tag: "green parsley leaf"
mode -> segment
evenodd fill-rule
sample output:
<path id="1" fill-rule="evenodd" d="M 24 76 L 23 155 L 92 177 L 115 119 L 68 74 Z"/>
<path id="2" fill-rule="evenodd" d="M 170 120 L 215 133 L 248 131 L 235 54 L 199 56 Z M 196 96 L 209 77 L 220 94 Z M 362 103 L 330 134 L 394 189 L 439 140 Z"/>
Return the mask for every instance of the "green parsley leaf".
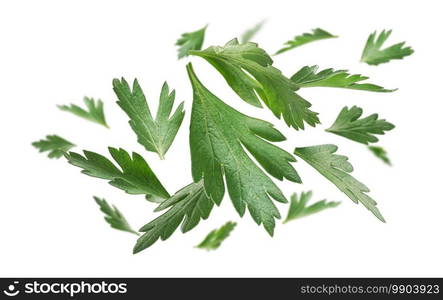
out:
<path id="1" fill-rule="evenodd" d="M 83 151 L 84 156 L 74 152 L 70 152 L 65 155 L 69 163 L 75 166 L 82 168 L 82 173 L 90 176 L 108 180 L 111 185 L 117 188 L 121 189 L 130 194 L 147 194 L 156 196 L 166 200 L 170 196 L 142 156 L 137 153 L 133 152 L 132 157 L 123 149 L 117 149 L 109 147 L 109 152 L 120 168 L 116 167 L 112 162 L 105 157 L 97 153 L 89 151 Z"/>
<path id="2" fill-rule="evenodd" d="M 281 73 L 281 71 L 272 66 L 273 61 L 268 54 L 255 43 L 250 42 L 243 44 L 239 44 L 237 39 L 233 39 L 224 46 L 213 46 L 201 51 L 189 51 L 190 55 L 194 55 L 202 57 L 215 67 L 222 75 L 233 90 L 245 101 L 257 107 L 261 107 L 258 95 L 274 114 L 278 119 L 282 115 L 287 125 L 299 129 L 304 129 L 304 121 L 314 127 L 319 121 L 317 114 L 309 109 L 310 103 L 294 92 L 295 84 Z"/>
<path id="3" fill-rule="evenodd" d="M 336 38 L 339 36 L 336 36 L 320 28 L 312 29 L 312 33 L 304 33 L 301 35 L 297 36 L 292 40 L 290 40 L 285 43 L 285 47 L 279 50 L 275 53 L 275 55 L 280 54 L 287 51 L 295 48 L 305 44 L 320 40 L 332 38 Z"/>
<path id="4" fill-rule="evenodd" d="M 209 250 L 215 250 L 219 248 L 221 244 L 230 234 L 237 224 L 235 222 L 229 221 L 228 222 L 219 228 L 211 231 L 200 244 L 196 246 L 197 248 Z"/>
<path id="5" fill-rule="evenodd" d="M 403 57 L 411 55 L 415 51 L 410 47 L 404 47 L 405 42 L 398 43 L 391 46 L 382 50 L 380 49 L 391 34 L 392 30 L 383 30 L 378 36 L 376 31 L 370 34 L 368 38 L 364 49 L 362 54 L 361 61 L 366 63 L 370 65 L 377 65 L 382 63 L 386 63 L 394 59 L 403 59 Z"/>
<path id="6" fill-rule="evenodd" d="M 92 98 L 84 97 L 84 102 L 86 106 L 87 110 L 84 109 L 74 104 L 69 105 L 71 106 L 63 105 L 59 105 L 57 106 L 60 110 L 70 112 L 80 117 L 104 126 L 109 129 L 109 127 L 106 122 L 103 107 L 103 103 L 100 99 L 96 101 Z"/>
<path id="7" fill-rule="evenodd" d="M 377 85 L 369 83 L 358 83 L 370 78 L 359 74 L 355 74 L 353 75 L 349 74 L 347 70 L 335 70 L 331 68 L 322 70 L 318 72 L 318 65 L 313 66 L 306 66 L 302 68 L 290 78 L 297 86 L 298 88 L 313 87 L 330 87 L 369 91 L 376 92 L 392 92 L 397 89 L 386 89 Z"/>
<path id="8" fill-rule="evenodd" d="M 39 149 L 39 152 L 42 152 L 49 151 L 48 156 L 50 158 L 58 158 L 62 157 L 65 153 L 75 146 L 74 144 L 64 139 L 57 135 L 48 135 L 47 134 L 46 139 L 42 139 L 38 141 L 32 143 L 32 144 L 35 148 Z"/>
<path id="9" fill-rule="evenodd" d="M 180 190 L 174 195 L 160 204 L 155 211 L 160 211 L 169 208 L 166 212 L 142 227 L 140 231 L 145 233 L 138 239 L 133 251 L 135 254 L 149 247 L 156 242 L 159 238 L 164 241 L 170 237 L 181 223 L 181 230 L 184 234 L 197 226 L 201 219 L 206 220 L 208 217 L 215 203 L 206 195 L 204 187 L 203 179 L 187 186 Z"/>
<path id="10" fill-rule="evenodd" d="M 314 214 L 323 210 L 336 207 L 341 203 L 339 202 L 328 202 L 324 200 L 319 201 L 309 206 L 306 206 L 309 201 L 312 197 L 312 192 L 311 191 L 307 192 L 302 192 L 299 198 L 296 193 L 292 194 L 290 201 L 290 205 L 286 219 L 283 223 L 286 223 L 293 220 Z"/>
<path id="11" fill-rule="evenodd" d="M 208 25 L 206 25 L 206 26 L 194 32 L 187 33 L 183 33 L 181 37 L 177 41 L 175 45 L 180 46 L 178 50 L 178 58 L 180 59 L 184 57 L 189 55 L 188 51 L 193 50 L 200 50 L 202 47 L 204 40 L 205 35 L 205 31 Z"/>
<path id="12" fill-rule="evenodd" d="M 245 43 L 250 41 L 261 29 L 265 23 L 265 20 L 262 21 L 258 23 L 253 27 L 244 32 L 240 38 L 241 43 Z"/>
<path id="13" fill-rule="evenodd" d="M 119 210 L 114 205 L 111 207 L 104 198 L 101 199 L 95 196 L 93 197 L 95 201 L 98 205 L 99 205 L 100 209 L 105 215 L 104 220 L 113 228 L 119 230 L 124 231 L 138 235 L 140 234 L 131 228 L 131 227 L 125 218 Z"/>
<path id="14" fill-rule="evenodd" d="M 285 137 L 268 122 L 246 116 L 227 105 L 206 89 L 196 76 L 191 64 L 187 64 L 187 69 L 194 93 L 190 130 L 190 141 L 193 181 L 199 181 L 204 177 L 205 192 L 219 205 L 225 192 L 223 177 L 227 178 L 226 183 L 230 197 L 238 213 L 243 216 L 247 207 L 252 217 L 258 225 L 262 224 L 271 236 L 275 225 L 274 218 L 280 218 L 280 214 L 270 197 L 279 202 L 287 202 L 282 192 L 248 155 L 246 149 L 269 174 L 280 180 L 284 178 L 296 182 L 302 182 L 290 162 L 296 161 L 292 155 L 268 142 L 284 141 Z"/>
<path id="15" fill-rule="evenodd" d="M 364 144 L 374 143 L 378 141 L 378 138 L 374 134 L 383 135 L 386 130 L 387 131 L 394 129 L 395 126 L 383 119 L 378 120 L 378 114 L 373 114 L 363 118 L 359 119 L 363 113 L 362 109 L 356 106 L 354 106 L 349 109 L 345 106 L 340 112 L 332 126 L 325 131 L 327 131 Z"/>
<path id="16" fill-rule="evenodd" d="M 386 164 L 391 166 L 391 162 L 387 155 L 387 153 L 384 148 L 377 146 L 368 146 L 368 149 L 377 157 L 382 160 Z"/>
<path id="17" fill-rule="evenodd" d="M 336 185 L 338 189 L 344 193 L 354 202 L 358 204 L 360 202 L 381 221 L 386 222 L 376 206 L 377 204 L 375 200 L 374 200 L 366 194 L 370 191 L 365 185 L 357 180 L 349 174 L 353 171 L 352 165 L 348 162 L 348 158 L 345 156 L 334 154 L 337 150 L 337 146 L 329 144 L 324 145 L 320 145 L 300 148 L 296 148 L 294 152 L 295 154 L 309 164 L 321 174 L 335 185 Z"/>
<path id="18" fill-rule="evenodd" d="M 139 143 L 144 146 L 147 151 L 156 152 L 162 160 L 165 154 L 171 145 L 180 127 L 184 117 L 183 102 L 182 102 L 171 117 L 172 108 L 174 104 L 175 95 L 175 91 L 170 92 L 166 81 L 161 90 L 159 106 L 155 120 L 152 116 L 144 94 L 137 80 L 134 80 L 132 90 L 126 80 L 123 77 L 121 80 L 115 79 L 113 81 L 114 90 L 119 100 L 117 103 L 130 118 L 129 124 L 137 136 Z"/>

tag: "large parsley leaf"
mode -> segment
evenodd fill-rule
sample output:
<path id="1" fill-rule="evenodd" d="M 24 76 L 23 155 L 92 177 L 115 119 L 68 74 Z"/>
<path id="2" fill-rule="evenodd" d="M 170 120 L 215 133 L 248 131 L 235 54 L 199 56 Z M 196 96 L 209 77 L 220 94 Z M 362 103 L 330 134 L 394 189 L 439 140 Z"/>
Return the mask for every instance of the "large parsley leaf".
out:
<path id="1" fill-rule="evenodd" d="M 192 50 L 200 50 L 202 47 L 204 40 L 205 35 L 205 31 L 207 27 L 207 24 L 206 26 L 196 31 L 188 33 L 183 33 L 181 37 L 177 40 L 176 45 L 179 46 L 178 51 L 178 57 L 179 59 L 189 55 L 189 51 Z"/>
<path id="2" fill-rule="evenodd" d="M 206 195 L 204 188 L 203 179 L 187 186 L 180 190 L 173 196 L 161 203 L 155 211 L 160 211 L 169 208 L 167 211 L 152 221 L 143 226 L 140 230 L 144 234 L 138 239 L 133 251 L 137 253 L 149 247 L 159 239 L 164 240 L 168 239 L 174 232 L 181 223 L 181 231 L 185 233 L 194 228 L 199 223 L 201 219 L 207 219 L 214 205 L 213 201 Z"/>
<path id="3" fill-rule="evenodd" d="M 415 51 L 410 47 L 404 47 L 405 42 L 398 43 L 386 48 L 382 49 L 381 48 L 390 35 L 393 30 L 383 30 L 378 36 L 376 31 L 370 34 L 368 38 L 364 49 L 362 54 L 361 61 L 366 63 L 370 65 L 377 65 L 382 63 L 386 63 L 394 59 L 402 59 L 403 57 L 411 55 Z"/>
<path id="4" fill-rule="evenodd" d="M 313 66 L 306 66 L 302 68 L 290 78 L 297 86 L 297 89 L 308 87 L 330 87 L 369 91 L 376 92 L 392 92 L 396 89 L 386 89 L 377 85 L 369 83 L 359 83 L 370 78 L 359 74 L 355 74 L 351 75 L 347 70 L 335 70 L 331 68 L 322 70 L 318 72 L 318 65 Z"/>
<path id="5" fill-rule="evenodd" d="M 39 149 L 39 152 L 44 152 L 48 151 L 48 157 L 51 158 L 58 158 L 62 157 L 65 153 L 75 146 L 74 144 L 64 139 L 57 135 L 48 135 L 47 134 L 46 139 L 42 139 L 38 141 L 32 143 L 32 144 L 35 148 Z"/>
<path id="6" fill-rule="evenodd" d="M 317 114 L 308 108 L 312 105 L 293 91 L 297 86 L 289 79 L 282 74 L 281 71 L 272 66 L 273 61 L 268 54 L 255 43 L 247 42 L 249 43 L 239 44 L 237 39 L 233 39 L 224 46 L 212 46 L 204 50 L 198 51 L 190 51 L 190 54 L 202 57 L 215 67 L 223 76 L 227 82 L 231 87 L 242 99 L 250 104 L 260 107 L 261 106 L 259 98 L 267 105 L 277 118 L 283 117 L 287 125 L 299 129 L 304 129 L 304 122 L 314 127 L 319 121 Z"/>
<path id="7" fill-rule="evenodd" d="M 302 45 L 323 39 L 336 38 L 338 37 L 320 28 L 312 29 L 312 33 L 304 33 L 301 35 L 294 37 L 294 39 L 286 42 L 284 47 L 276 52 L 276 55 L 287 51 L 293 49 Z"/>
<path id="8" fill-rule="evenodd" d="M 139 233 L 132 229 L 126 219 L 118 209 L 115 205 L 110 206 L 104 198 L 101 199 L 95 196 L 94 197 L 95 202 L 99 205 L 100 209 L 105 215 L 104 219 L 111 227 L 115 229 L 132 233 L 139 235 Z"/>
<path id="9" fill-rule="evenodd" d="M 387 131 L 394 129 L 395 126 L 383 119 L 378 119 L 378 114 L 373 114 L 364 118 L 360 118 L 364 110 L 356 106 L 350 108 L 344 107 L 331 127 L 325 130 L 327 131 L 364 144 L 374 143 L 378 141 L 378 138 L 374 134 L 383 135 L 386 130 Z"/>
<path id="10" fill-rule="evenodd" d="M 282 141 L 286 138 L 268 122 L 246 116 L 227 105 L 205 88 L 196 76 L 190 63 L 187 67 L 194 94 L 190 130 L 190 140 L 193 180 L 198 181 L 204 178 L 205 189 L 207 193 L 217 204 L 221 202 L 225 192 L 223 177 L 227 178 L 226 183 L 230 197 L 238 213 L 243 216 L 247 207 L 252 217 L 258 225 L 262 223 L 271 236 L 275 225 L 274 218 L 280 218 L 280 214 L 271 199 L 281 202 L 288 202 L 281 191 L 247 154 L 246 149 L 269 174 L 281 180 L 286 179 L 296 182 L 301 182 L 297 173 L 290 163 L 296 161 L 292 155 L 266 141 Z"/>
<path id="11" fill-rule="evenodd" d="M 352 165 L 348 162 L 348 158 L 345 156 L 334 154 L 337 150 L 337 146 L 329 144 L 325 145 L 320 145 L 300 148 L 296 148 L 294 153 L 309 164 L 321 174 L 335 185 L 353 201 L 356 203 L 360 202 L 380 220 L 385 223 L 385 220 L 376 206 L 377 202 L 366 194 L 370 191 L 365 185 L 348 174 L 353 171 Z"/>
<path id="12" fill-rule="evenodd" d="M 156 117 L 155 119 L 153 118 L 144 94 L 137 80 L 134 80 L 132 90 L 126 80 L 123 77 L 121 80 L 115 79 L 113 81 L 114 90 L 119 100 L 117 103 L 126 113 L 130 119 L 129 124 L 137 136 L 139 143 L 144 146 L 146 150 L 157 153 L 162 160 L 165 154 L 171 145 L 180 127 L 184 117 L 183 101 L 177 108 L 171 117 L 172 108 L 174 104 L 175 94 L 174 90 L 170 92 L 167 84 L 165 81 L 160 94 L 160 99 Z"/>
<path id="13" fill-rule="evenodd" d="M 169 198 L 170 196 L 142 156 L 134 152 L 132 153 L 132 157 L 123 149 L 116 149 L 109 146 L 109 152 L 120 168 L 116 166 L 107 158 L 97 153 L 89 151 L 83 151 L 84 156 L 74 152 L 70 152 L 65 155 L 69 163 L 75 166 L 82 168 L 82 173 L 90 176 L 109 180 L 110 184 L 130 194 L 144 194 L 153 195 L 160 198 L 165 199 Z"/>
<path id="14" fill-rule="evenodd" d="M 341 202 L 328 202 L 324 200 L 319 201 L 309 206 L 306 205 L 312 197 L 312 191 L 307 192 L 302 192 L 299 197 L 295 192 L 290 199 L 290 205 L 286 219 L 283 223 L 287 223 L 287 222 L 307 216 L 311 215 L 329 208 L 337 207 Z"/>
<path id="15" fill-rule="evenodd" d="M 228 222 L 219 228 L 211 231 L 200 244 L 196 246 L 197 248 L 209 250 L 214 250 L 218 249 L 221 245 L 221 244 L 230 234 L 237 224 L 235 222 L 229 221 Z"/>
<path id="16" fill-rule="evenodd" d="M 109 129 L 109 127 L 106 122 L 103 107 L 103 103 L 100 99 L 96 101 L 92 98 L 84 97 L 84 102 L 86 106 L 87 110 L 84 109 L 74 104 L 69 105 L 71 106 L 63 105 L 58 105 L 59 110 L 70 112 L 80 117 L 104 126 Z"/>

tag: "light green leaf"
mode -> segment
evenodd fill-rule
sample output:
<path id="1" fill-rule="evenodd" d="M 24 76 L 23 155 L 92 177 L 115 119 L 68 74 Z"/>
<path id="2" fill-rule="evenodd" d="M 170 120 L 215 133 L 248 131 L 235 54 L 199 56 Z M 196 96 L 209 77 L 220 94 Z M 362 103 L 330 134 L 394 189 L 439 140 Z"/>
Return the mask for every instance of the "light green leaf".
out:
<path id="1" fill-rule="evenodd" d="M 286 42 L 284 47 L 276 52 L 275 55 L 282 53 L 295 48 L 303 45 L 309 43 L 320 40 L 332 38 L 336 38 L 339 36 L 336 36 L 320 28 L 312 29 L 312 33 L 304 33 L 301 35 L 294 37 L 294 39 Z"/>
<path id="2" fill-rule="evenodd" d="M 359 83 L 370 78 L 368 77 L 357 74 L 352 75 L 346 70 L 335 70 L 331 68 L 322 70 L 318 72 L 318 65 L 306 66 L 301 69 L 290 78 L 297 85 L 297 89 L 308 87 L 327 87 L 342 88 L 358 90 L 362 90 L 376 92 L 392 92 L 397 89 L 386 89 L 377 85 L 369 83 Z"/>
<path id="3" fill-rule="evenodd" d="M 180 190 L 173 196 L 161 203 L 155 211 L 160 211 L 169 208 L 167 211 L 152 221 L 143 226 L 140 231 L 144 233 L 138 240 L 133 250 L 134 254 L 139 252 L 149 247 L 156 242 L 159 238 L 164 241 L 170 237 L 181 223 L 181 230 L 184 234 L 197 226 L 201 219 L 206 220 L 208 217 L 214 205 L 213 201 L 206 195 L 204 188 L 203 179 L 187 186 Z"/>
<path id="4" fill-rule="evenodd" d="M 319 121 L 317 114 L 309 109 L 311 104 L 293 91 L 297 86 L 289 79 L 282 74 L 281 71 L 272 66 L 273 61 L 267 53 L 256 44 L 250 42 L 240 45 L 236 39 L 229 41 L 224 47 L 213 46 L 201 51 L 190 51 L 190 54 L 202 57 L 215 67 L 222 75 L 233 90 L 245 101 L 254 106 L 261 107 L 260 99 L 267 105 L 277 118 L 283 117 L 287 125 L 299 129 L 304 129 L 304 122 L 314 127 Z"/>
<path id="5" fill-rule="evenodd" d="M 248 155 L 246 149 L 269 174 L 280 180 L 284 178 L 296 182 L 301 182 L 297 173 L 290 163 L 296 161 L 292 155 L 266 141 L 282 141 L 286 138 L 268 122 L 246 116 L 227 105 L 206 89 L 196 76 L 190 63 L 187 67 L 189 77 L 192 84 L 194 97 L 193 101 L 190 131 L 190 141 L 193 181 L 199 181 L 204 177 L 205 191 L 219 205 L 225 193 L 223 177 L 225 177 L 229 195 L 238 213 L 243 216 L 247 207 L 252 217 L 258 225 L 263 224 L 266 230 L 272 235 L 275 224 L 274 218 L 280 218 L 280 215 L 271 198 L 281 202 L 287 202 L 282 192 Z"/>
<path id="6" fill-rule="evenodd" d="M 206 26 L 194 32 L 187 33 L 183 33 L 181 37 L 177 40 L 176 45 L 179 46 L 178 51 L 178 58 L 180 59 L 184 57 L 189 55 L 189 51 L 192 50 L 200 50 L 202 47 L 204 40 L 205 35 L 205 31 L 208 25 L 206 25 Z"/>
<path id="7" fill-rule="evenodd" d="M 350 108 L 344 107 L 331 127 L 325 130 L 327 131 L 364 144 L 374 143 L 378 141 L 378 138 L 374 134 L 383 135 L 385 131 L 394 130 L 395 126 L 383 119 L 378 120 L 378 114 L 373 114 L 363 118 L 359 119 L 363 113 L 362 109 L 356 106 Z"/>
<path id="8" fill-rule="evenodd" d="M 376 206 L 377 204 L 375 200 L 374 200 L 366 194 L 370 191 L 365 185 L 357 180 L 349 174 L 353 171 L 352 165 L 348 162 L 348 158 L 345 156 L 334 154 L 338 148 L 334 145 L 329 144 L 325 145 L 321 145 L 300 148 L 296 148 L 294 153 L 305 161 L 336 186 L 341 191 L 347 195 L 352 201 L 358 204 L 360 202 L 381 221 L 386 222 Z"/>
<path id="9" fill-rule="evenodd" d="M 242 34 L 240 38 L 241 43 L 245 43 L 251 41 L 251 40 L 261 29 L 265 23 L 265 20 L 262 20 L 262 21 L 258 23 L 253 27 L 249 29 Z"/>
<path id="10" fill-rule="evenodd" d="M 230 234 L 233 230 L 237 224 L 235 222 L 229 221 L 228 222 L 219 228 L 211 231 L 200 244 L 196 246 L 197 248 L 209 250 L 215 250 L 219 248 L 221 244 Z"/>
<path id="11" fill-rule="evenodd" d="M 386 164 L 391 166 L 391 162 L 387 155 L 387 153 L 384 148 L 377 146 L 368 146 L 368 149 L 377 157 L 382 160 Z"/>
<path id="12" fill-rule="evenodd" d="M 111 207 L 104 198 L 101 199 L 95 196 L 93 197 L 95 201 L 98 205 L 99 205 L 100 209 L 105 215 L 104 220 L 113 228 L 119 230 L 124 231 L 138 235 L 139 235 L 139 233 L 132 229 L 126 219 L 118 209 L 114 205 Z"/>
<path id="13" fill-rule="evenodd" d="M 70 112 L 80 117 L 104 126 L 109 129 L 109 127 L 106 122 L 103 107 L 103 103 L 100 99 L 96 101 L 92 98 L 84 97 L 84 102 L 86 106 L 87 110 L 84 109 L 74 104 L 69 105 L 71 106 L 63 105 L 58 105 L 59 110 Z"/>
<path id="14" fill-rule="evenodd" d="M 174 90 L 170 92 L 167 84 L 165 81 L 160 94 L 160 100 L 155 120 L 152 116 L 144 94 L 137 80 L 134 80 L 132 90 L 126 80 L 123 77 L 121 80 L 115 79 L 113 81 L 114 90 L 119 100 L 117 103 L 130 118 L 129 124 L 137 136 L 139 143 L 144 146 L 147 151 L 156 152 L 162 160 L 171 145 L 182 123 L 184 117 L 183 102 L 179 106 L 171 117 L 172 108 L 174 104 L 175 94 Z"/>
<path id="15" fill-rule="evenodd" d="M 75 146 L 74 144 L 64 139 L 57 135 L 48 135 L 47 134 L 46 139 L 42 139 L 38 141 L 32 143 L 32 144 L 35 148 L 39 149 L 39 152 L 44 152 L 48 151 L 48 157 L 51 158 L 58 158 L 62 157 L 65 153 Z"/>
<path id="16" fill-rule="evenodd" d="M 312 192 L 311 191 L 307 192 L 302 192 L 299 198 L 295 192 L 290 199 L 290 205 L 286 219 L 283 223 L 287 223 L 287 222 L 307 216 L 314 214 L 329 208 L 333 208 L 338 206 L 341 202 L 328 202 L 324 200 L 319 201 L 309 206 L 307 204 L 312 196 Z"/>
<path id="17" fill-rule="evenodd" d="M 383 30 L 378 36 L 376 31 L 370 34 L 369 36 L 362 54 L 361 61 L 366 63 L 370 65 L 377 65 L 382 63 L 386 63 L 394 59 L 402 59 L 406 56 L 410 55 L 415 51 L 410 47 L 404 47 L 405 42 L 398 43 L 386 48 L 381 49 L 385 42 L 391 34 L 392 30 Z"/>
<path id="18" fill-rule="evenodd" d="M 117 188 L 121 189 L 130 194 L 147 194 L 156 196 L 166 200 L 170 196 L 142 156 L 137 153 L 133 152 L 132 157 L 123 149 L 117 149 L 109 147 L 109 152 L 120 168 L 120 169 L 105 157 L 97 153 L 85 150 L 83 156 L 74 152 L 70 152 L 65 155 L 69 163 L 75 166 L 82 168 L 82 173 L 90 176 L 108 180 L 111 185 Z"/>

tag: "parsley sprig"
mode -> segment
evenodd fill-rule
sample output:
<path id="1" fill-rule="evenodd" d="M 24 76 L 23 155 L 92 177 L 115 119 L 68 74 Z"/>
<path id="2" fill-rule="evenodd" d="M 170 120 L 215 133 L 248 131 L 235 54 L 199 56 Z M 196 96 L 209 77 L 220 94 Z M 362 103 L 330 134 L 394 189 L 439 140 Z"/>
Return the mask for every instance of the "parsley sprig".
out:
<path id="1" fill-rule="evenodd" d="M 193 94 L 190 120 L 189 143 L 192 169 L 190 183 L 171 195 L 143 155 L 120 148 L 108 147 L 112 160 L 101 154 L 86 150 L 81 153 L 70 151 L 74 144 L 56 134 L 31 144 L 51 158 L 65 157 L 69 164 L 80 168 L 83 174 L 105 180 L 114 187 L 133 195 L 143 195 L 146 200 L 157 205 L 155 218 L 147 221 L 138 231 L 133 229 L 118 208 L 111 205 L 103 198 L 94 197 L 108 224 L 115 229 L 139 235 L 132 252 L 138 253 L 150 247 L 159 240 L 167 240 L 179 227 L 182 233 L 189 232 L 209 216 L 228 194 L 235 209 L 241 217 L 248 211 L 254 221 L 273 236 L 277 219 L 282 218 L 276 203 L 288 203 L 287 197 L 275 181 L 287 180 L 301 185 L 302 180 L 295 168 L 296 156 L 305 162 L 334 185 L 356 204 L 360 203 L 381 221 L 385 222 L 375 200 L 370 197 L 368 187 L 351 175 L 353 168 L 346 155 L 337 154 L 337 145 L 297 146 L 292 154 L 275 144 L 287 139 L 273 124 L 244 113 L 229 105 L 207 88 L 198 76 L 191 63 L 187 63 L 186 68 Z M 234 38 L 222 46 L 203 47 L 207 26 L 193 32 L 183 34 L 177 41 L 179 59 L 186 56 L 202 58 L 215 68 L 240 99 L 258 108 L 265 106 L 279 119 L 298 131 L 321 125 L 318 113 L 310 109 L 312 104 L 301 96 L 305 88 L 328 87 L 387 93 L 396 91 L 367 81 L 369 77 L 331 68 L 319 70 L 318 66 L 302 65 L 294 75 L 286 77 L 263 48 L 250 41 L 264 23 L 259 23 L 241 36 L 241 42 Z M 148 101 L 137 79 L 131 85 L 122 77 L 112 81 L 118 105 L 126 114 L 138 142 L 149 152 L 155 152 L 162 160 L 173 143 L 183 122 L 185 114 L 183 101 L 175 107 L 175 91 L 165 82 L 161 89 L 158 101 Z M 378 137 L 393 129 L 395 125 L 373 114 L 362 118 L 363 111 L 359 106 L 343 107 L 332 125 L 326 131 L 369 146 L 369 150 L 386 163 L 391 164 L 385 150 L 377 145 Z M 382 31 L 380 35 L 370 34 L 361 61 L 375 65 L 412 54 L 413 50 L 402 43 L 381 49 L 392 31 Z M 338 206 L 339 202 L 319 201 L 309 205 L 312 192 L 291 195 L 286 222 Z M 58 108 L 107 127 L 102 101 L 85 97 L 86 110 L 74 104 Z M 210 232 L 197 248 L 216 250 L 237 224 L 231 221 Z M 289 40 L 278 54 L 314 41 L 338 37 L 318 28 Z M 157 109 L 155 117 L 151 111 L 155 105 Z M 304 166 L 297 163 L 297 169 Z"/>

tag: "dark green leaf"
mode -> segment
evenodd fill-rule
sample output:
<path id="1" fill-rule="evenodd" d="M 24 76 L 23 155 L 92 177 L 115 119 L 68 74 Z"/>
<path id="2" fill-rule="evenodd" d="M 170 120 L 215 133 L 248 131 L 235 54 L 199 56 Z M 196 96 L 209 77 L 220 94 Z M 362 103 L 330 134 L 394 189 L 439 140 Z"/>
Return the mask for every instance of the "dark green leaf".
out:
<path id="1" fill-rule="evenodd" d="M 158 179 L 142 156 L 134 152 L 131 157 L 126 150 L 109 147 L 109 152 L 121 169 L 117 168 L 112 162 L 102 155 L 89 151 L 83 151 L 85 157 L 72 151 L 65 155 L 69 163 L 75 166 L 82 168 L 82 173 L 90 176 L 109 180 L 110 184 L 130 194 L 145 194 L 154 195 L 161 198 L 166 199 L 170 197 L 168 193 Z"/>
<path id="2" fill-rule="evenodd" d="M 215 250 L 219 248 L 221 244 L 230 234 L 234 228 L 235 228 L 236 224 L 235 222 L 229 221 L 221 227 L 217 229 L 211 231 L 200 244 L 196 246 L 197 248 L 209 250 Z"/>
<path id="3" fill-rule="evenodd" d="M 179 59 L 189 55 L 189 51 L 192 50 L 200 50 L 202 47 L 204 40 L 205 35 L 205 31 L 207 27 L 207 24 L 206 26 L 194 32 L 186 33 L 182 34 L 182 36 L 177 41 L 175 45 L 180 46 L 178 50 L 178 57 Z"/>
<path id="4" fill-rule="evenodd" d="M 175 95 L 175 91 L 170 92 L 166 81 L 161 90 L 159 106 L 157 112 L 156 119 L 153 118 L 148 105 L 144 94 L 137 80 L 134 80 L 132 91 L 126 80 L 123 77 L 121 80 L 115 79 L 113 81 L 114 90 L 119 100 L 117 103 L 126 113 L 130 119 L 129 124 L 137 136 L 139 143 L 144 146 L 147 151 L 156 152 L 162 160 L 165 154 L 171 145 L 180 127 L 184 117 L 183 102 L 182 102 L 171 117 L 172 108 L 174 104 Z"/>
<path id="5" fill-rule="evenodd" d="M 381 48 L 390 35 L 393 30 L 383 30 L 378 36 L 376 31 L 370 34 L 366 43 L 361 59 L 361 61 L 366 63 L 370 65 L 377 65 L 382 63 L 386 63 L 394 59 L 402 59 L 403 57 L 411 55 L 415 51 L 410 47 L 404 47 L 405 42 L 398 43 L 386 48 L 382 49 Z"/>
<path id="6" fill-rule="evenodd" d="M 374 143 L 378 141 L 378 138 L 374 134 L 383 135 L 385 131 L 393 130 L 395 126 L 383 119 L 378 120 L 378 114 L 373 114 L 364 118 L 360 118 L 364 110 L 356 106 L 350 108 L 344 107 L 333 124 L 327 131 L 364 144 Z"/>
<path id="7" fill-rule="evenodd" d="M 341 202 L 328 202 L 324 200 L 319 201 L 309 206 L 307 204 L 312 196 L 312 192 L 311 191 L 307 192 L 302 192 L 299 198 L 295 192 L 290 199 L 290 206 L 288 211 L 288 215 L 283 223 L 286 223 L 293 220 L 314 214 L 329 208 L 333 208 L 339 205 Z"/>
<path id="8" fill-rule="evenodd" d="M 301 35 L 294 37 L 294 39 L 286 42 L 284 47 L 276 52 L 275 55 L 282 53 L 300 46 L 305 44 L 324 39 L 335 38 L 339 37 L 334 35 L 333 35 L 326 31 L 320 28 L 312 29 L 312 33 L 304 33 Z"/>
<path id="9" fill-rule="evenodd" d="M 103 107 L 103 103 L 100 99 L 96 101 L 92 98 L 84 97 L 84 102 L 86 106 L 87 110 L 84 109 L 74 104 L 69 105 L 71 106 L 63 105 L 58 105 L 59 110 L 70 112 L 80 117 L 85 119 L 99 124 L 109 128 L 106 122 Z"/>
<path id="10" fill-rule="evenodd" d="M 140 231 L 145 233 L 138 239 L 133 251 L 137 253 L 149 247 L 159 239 L 164 240 L 168 239 L 174 232 L 181 223 L 181 231 L 185 233 L 197 226 L 201 219 L 207 219 L 214 205 L 213 201 L 206 195 L 204 188 L 203 180 L 200 181 L 189 185 L 180 190 L 173 196 L 161 203 L 155 211 L 160 211 L 169 208 L 167 211 L 152 221 L 143 226 Z"/>
<path id="11" fill-rule="evenodd" d="M 204 177 L 205 191 L 216 203 L 220 203 L 225 193 L 223 177 L 225 177 L 229 195 L 238 213 L 243 217 L 246 207 L 257 224 L 262 223 L 271 236 L 275 225 L 274 218 L 280 218 L 280 214 L 270 197 L 280 202 L 288 202 L 281 191 L 247 154 L 246 149 L 269 174 L 280 180 L 284 178 L 296 182 L 301 182 L 297 173 L 290 163 L 296 161 L 292 155 L 266 141 L 282 141 L 286 138 L 268 122 L 246 116 L 227 105 L 205 88 L 196 76 L 190 63 L 187 67 L 194 94 L 190 131 L 190 140 L 192 167 L 194 181 L 199 181 Z"/>
<path id="12" fill-rule="evenodd" d="M 64 139 L 57 135 L 48 135 L 47 134 L 46 139 L 42 139 L 38 141 L 32 143 L 32 144 L 35 148 L 39 149 L 39 152 L 44 152 L 48 151 L 48 157 L 51 158 L 58 158 L 62 157 L 65 153 L 75 146 L 74 144 Z"/>
<path id="13" fill-rule="evenodd" d="M 104 198 L 101 199 L 95 196 L 93 197 L 95 201 L 98 205 L 99 205 L 100 209 L 105 215 L 104 219 L 111 227 L 115 229 L 132 233 L 139 235 L 139 233 L 133 230 L 125 218 L 118 209 L 114 205 L 111 207 Z"/>
<path id="14" fill-rule="evenodd" d="M 269 108 L 277 118 L 283 117 L 287 125 L 299 129 L 304 129 L 304 122 L 314 127 L 319 121 L 317 114 L 309 109 L 311 104 L 293 91 L 297 86 L 289 79 L 284 76 L 281 71 L 272 66 L 273 61 L 267 53 L 256 44 L 250 42 L 240 45 L 236 39 L 229 41 L 224 47 L 213 46 L 201 51 L 190 51 L 190 54 L 202 57 L 215 67 L 221 74 L 234 91 L 245 101 L 255 106 L 261 107 L 259 97 Z"/>
<path id="15" fill-rule="evenodd" d="M 397 89 L 386 89 L 377 85 L 369 83 L 359 83 L 370 78 L 368 77 L 357 74 L 352 75 L 346 70 L 335 70 L 331 68 L 322 70 L 317 73 L 319 67 L 315 65 L 313 66 L 306 66 L 301 69 L 290 78 L 296 84 L 298 88 L 313 87 L 330 87 L 369 91 L 376 92 L 392 92 Z"/>
<path id="16" fill-rule="evenodd" d="M 368 148 L 374 155 L 380 159 L 385 163 L 388 165 L 391 165 L 391 162 L 387 155 L 387 152 L 382 147 L 376 146 L 368 146 Z"/>

